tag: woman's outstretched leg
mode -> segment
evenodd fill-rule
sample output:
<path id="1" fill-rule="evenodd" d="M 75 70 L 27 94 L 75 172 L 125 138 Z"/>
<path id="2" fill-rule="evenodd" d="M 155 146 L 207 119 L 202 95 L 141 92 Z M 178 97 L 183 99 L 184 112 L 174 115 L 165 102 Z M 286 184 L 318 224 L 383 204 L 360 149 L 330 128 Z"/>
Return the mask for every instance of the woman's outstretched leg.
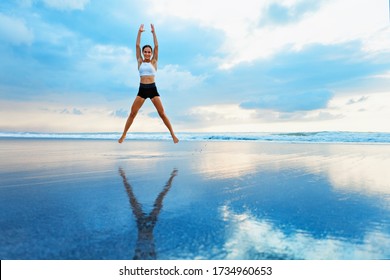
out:
<path id="1" fill-rule="evenodd" d="M 134 119 L 136 116 L 139 110 L 142 106 L 145 101 L 146 100 L 142 98 L 138 96 L 137 96 L 133 103 L 132 108 L 131 106 L 131 111 L 127 119 L 122 136 L 121 137 L 118 141 L 118 143 L 122 143 L 124 140 L 126 136 L 127 132 L 132 124 Z"/>
<path id="2" fill-rule="evenodd" d="M 151 100 L 155 107 L 159 115 L 168 129 L 175 144 L 179 142 L 179 140 L 175 135 L 173 129 L 169 120 L 165 113 L 160 97 L 157 96 L 152 99 Z"/>

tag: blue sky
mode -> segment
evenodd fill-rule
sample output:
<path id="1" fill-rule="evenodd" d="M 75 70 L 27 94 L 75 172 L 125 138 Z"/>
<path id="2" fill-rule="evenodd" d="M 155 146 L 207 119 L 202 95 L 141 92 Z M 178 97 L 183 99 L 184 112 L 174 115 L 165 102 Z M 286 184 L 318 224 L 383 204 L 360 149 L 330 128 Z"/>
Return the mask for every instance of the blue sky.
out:
<path id="1" fill-rule="evenodd" d="M 139 24 L 144 23 L 146 27 L 141 44 L 151 44 L 150 23 L 154 23 L 159 43 L 159 67 L 156 82 L 168 116 L 177 132 L 198 131 L 218 132 L 235 131 L 309 131 L 332 130 L 355 131 L 390 131 L 390 54 L 390 29 L 388 1 L 384 0 L 263 0 L 226 1 L 218 0 L 153 0 L 137 1 L 115 0 L 17 0 L 0 2 L 0 131 L 69 132 L 121 132 L 131 105 L 136 95 L 139 81 L 135 56 L 135 41 Z M 148 100 L 137 117 L 130 131 L 167 131 Z"/>

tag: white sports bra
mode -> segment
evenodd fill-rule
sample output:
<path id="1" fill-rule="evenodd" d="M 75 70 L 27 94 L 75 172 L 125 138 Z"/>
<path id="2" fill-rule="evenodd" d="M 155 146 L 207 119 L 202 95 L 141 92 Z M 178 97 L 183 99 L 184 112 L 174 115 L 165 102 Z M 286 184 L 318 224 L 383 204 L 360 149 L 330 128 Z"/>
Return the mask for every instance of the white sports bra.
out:
<path id="1" fill-rule="evenodd" d="M 142 62 L 139 68 L 139 73 L 141 77 L 144 76 L 155 76 L 156 71 L 153 65 L 149 62 Z"/>

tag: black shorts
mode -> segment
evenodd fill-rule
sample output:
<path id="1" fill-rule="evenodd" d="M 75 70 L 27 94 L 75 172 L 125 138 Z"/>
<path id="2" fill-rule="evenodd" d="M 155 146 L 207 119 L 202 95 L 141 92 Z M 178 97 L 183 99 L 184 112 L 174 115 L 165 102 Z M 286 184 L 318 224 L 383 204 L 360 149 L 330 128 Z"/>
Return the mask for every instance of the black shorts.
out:
<path id="1" fill-rule="evenodd" d="M 139 89 L 139 91 L 137 95 L 145 99 L 149 98 L 151 99 L 157 96 L 160 96 L 157 90 L 155 83 L 149 84 L 142 84 L 141 82 Z"/>

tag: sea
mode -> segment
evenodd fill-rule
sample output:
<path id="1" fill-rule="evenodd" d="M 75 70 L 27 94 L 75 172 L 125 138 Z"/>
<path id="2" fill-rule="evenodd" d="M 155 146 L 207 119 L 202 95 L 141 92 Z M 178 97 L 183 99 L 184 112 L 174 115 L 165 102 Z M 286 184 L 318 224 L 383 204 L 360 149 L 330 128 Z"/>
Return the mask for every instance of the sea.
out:
<path id="1" fill-rule="evenodd" d="M 285 133 L 269 132 L 248 132 L 244 133 L 240 132 L 220 132 L 216 133 L 208 132 L 197 133 L 191 132 L 181 132 L 176 134 L 181 141 L 245 141 L 268 142 L 301 143 L 333 143 L 390 144 L 390 133 L 384 132 L 356 132 L 334 131 L 320 131 L 318 132 L 289 132 Z M 118 140 L 122 133 L 114 132 L 78 133 L 47 133 L 25 132 L 0 132 L 0 139 L 20 138 L 27 139 L 55 139 L 59 140 L 63 139 L 94 140 Z M 136 132 L 134 133 L 128 133 L 126 140 L 151 140 L 155 141 L 162 140 L 171 140 L 170 134 L 166 132 Z"/>

